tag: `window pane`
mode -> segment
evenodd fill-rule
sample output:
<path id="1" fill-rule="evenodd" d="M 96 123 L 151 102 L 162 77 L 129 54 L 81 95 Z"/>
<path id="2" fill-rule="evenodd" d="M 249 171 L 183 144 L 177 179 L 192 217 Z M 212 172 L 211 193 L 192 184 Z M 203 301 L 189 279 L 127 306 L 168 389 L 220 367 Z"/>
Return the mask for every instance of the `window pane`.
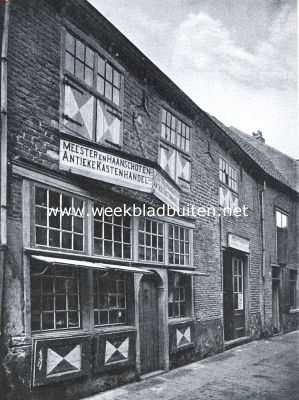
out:
<path id="1" fill-rule="evenodd" d="M 68 32 L 66 32 L 65 41 L 65 46 L 66 50 L 72 54 L 75 54 L 75 40 L 73 36 Z"/>
<path id="2" fill-rule="evenodd" d="M 81 41 L 77 40 L 76 41 L 76 57 L 80 59 L 80 60 L 84 62 L 85 56 L 84 58 L 85 54 L 85 47 L 83 43 Z"/>
<path id="3" fill-rule="evenodd" d="M 44 226 L 47 226 L 47 209 L 45 208 L 36 207 L 36 224 Z"/>

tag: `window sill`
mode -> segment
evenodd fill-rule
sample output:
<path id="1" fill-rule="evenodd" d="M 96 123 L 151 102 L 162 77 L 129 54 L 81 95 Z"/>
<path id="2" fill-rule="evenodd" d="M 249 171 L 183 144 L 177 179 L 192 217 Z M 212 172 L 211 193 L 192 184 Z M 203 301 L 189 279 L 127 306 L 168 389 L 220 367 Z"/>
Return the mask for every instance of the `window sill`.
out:
<path id="1" fill-rule="evenodd" d="M 136 327 L 132 325 L 109 325 L 111 326 L 100 327 L 96 327 L 91 330 L 85 330 L 81 329 L 75 330 L 76 329 L 61 331 L 57 330 L 53 331 L 37 332 L 32 332 L 32 339 L 40 339 L 63 338 L 68 338 L 80 336 L 89 336 L 97 334 L 113 333 L 133 331 L 136 331 Z"/>
<path id="2" fill-rule="evenodd" d="M 297 309 L 291 309 L 289 310 L 289 314 L 295 314 L 299 313 L 299 308 L 295 308 Z"/>
<path id="3" fill-rule="evenodd" d="M 171 325 L 176 325 L 192 322 L 194 321 L 194 318 L 190 317 L 186 317 L 182 318 L 171 318 L 168 320 L 168 324 Z"/>

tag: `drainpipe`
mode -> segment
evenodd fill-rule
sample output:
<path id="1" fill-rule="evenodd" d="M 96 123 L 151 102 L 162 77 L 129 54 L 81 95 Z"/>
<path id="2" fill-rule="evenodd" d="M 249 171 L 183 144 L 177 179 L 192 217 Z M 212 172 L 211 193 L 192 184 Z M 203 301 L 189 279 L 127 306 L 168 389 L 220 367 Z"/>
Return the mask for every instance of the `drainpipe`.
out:
<path id="1" fill-rule="evenodd" d="M 262 250 L 262 257 L 261 262 L 262 266 L 261 270 L 262 284 L 262 290 L 260 294 L 261 310 L 261 314 L 262 330 L 264 333 L 265 325 L 265 290 L 266 278 L 265 280 L 266 274 L 266 265 L 265 244 L 265 202 L 264 198 L 266 189 L 266 181 L 264 181 L 263 184 L 263 188 L 261 192 L 261 228 Z"/>
<path id="2" fill-rule="evenodd" d="M 9 13 L 9 1 L 5 1 L 4 8 L 3 29 L 2 36 L 1 59 L 1 80 L 0 84 L 1 102 L 1 145 L 0 183 L 0 257 L 0 337 L 2 333 L 3 317 L 3 296 L 4 280 L 5 258 L 7 246 L 7 163 L 8 159 L 7 150 L 7 78 L 7 65 L 8 43 Z"/>

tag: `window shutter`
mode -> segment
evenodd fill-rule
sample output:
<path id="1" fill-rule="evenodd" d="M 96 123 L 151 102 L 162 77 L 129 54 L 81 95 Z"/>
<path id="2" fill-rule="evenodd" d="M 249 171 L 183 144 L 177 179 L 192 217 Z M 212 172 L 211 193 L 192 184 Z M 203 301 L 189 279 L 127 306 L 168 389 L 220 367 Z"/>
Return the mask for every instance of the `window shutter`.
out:
<path id="1" fill-rule="evenodd" d="M 289 276 L 289 272 L 287 268 L 283 268 L 282 271 L 282 312 L 285 313 L 289 312 L 290 308 L 290 291 Z"/>
<path id="2" fill-rule="evenodd" d="M 190 161 L 180 153 L 178 151 L 177 153 L 177 178 L 180 178 L 188 182 L 190 181 L 191 172 L 191 168 Z"/>
<path id="3" fill-rule="evenodd" d="M 103 102 L 99 101 L 97 103 L 97 119 L 96 138 L 97 142 L 101 142 L 108 141 L 120 145 L 120 140 L 121 122 L 119 117 L 106 105 Z"/>
<path id="4" fill-rule="evenodd" d="M 169 146 L 164 145 L 160 145 L 160 152 L 159 163 L 162 168 L 175 180 L 176 178 L 176 150 L 172 148 Z"/>
<path id="5" fill-rule="evenodd" d="M 89 139 L 93 139 L 93 129 L 94 107 L 94 97 L 82 88 L 78 89 L 72 85 L 66 84 L 64 94 L 64 123 L 65 127 L 71 131 Z"/>

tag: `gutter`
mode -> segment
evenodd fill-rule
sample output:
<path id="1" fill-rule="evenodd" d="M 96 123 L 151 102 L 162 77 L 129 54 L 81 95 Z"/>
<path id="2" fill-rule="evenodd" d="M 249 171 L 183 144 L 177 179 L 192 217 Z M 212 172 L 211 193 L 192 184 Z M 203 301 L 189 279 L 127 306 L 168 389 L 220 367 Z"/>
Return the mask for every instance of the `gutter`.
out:
<path id="1" fill-rule="evenodd" d="M 264 180 L 263 184 L 263 188 L 261 192 L 260 191 L 261 198 L 260 196 L 261 216 L 261 228 L 262 250 L 261 270 L 262 286 L 262 290 L 260 294 L 261 313 L 262 331 L 264 331 L 265 327 L 265 284 L 266 266 L 266 262 L 265 245 L 266 247 L 265 238 L 265 199 L 264 199 L 267 186 L 266 185 L 266 181 Z"/>
<path id="2" fill-rule="evenodd" d="M 7 174 L 8 164 L 7 143 L 8 139 L 7 116 L 7 62 L 8 48 L 9 14 L 10 8 L 9 1 L 6 1 L 4 5 L 3 31 L 2 34 L 1 57 L 1 79 L 0 86 L 1 102 L 0 100 L 1 108 L 1 152 L 0 154 L 1 158 L 0 171 L 0 337 L 2 333 L 3 323 L 3 297 L 5 260 L 7 245 Z"/>

